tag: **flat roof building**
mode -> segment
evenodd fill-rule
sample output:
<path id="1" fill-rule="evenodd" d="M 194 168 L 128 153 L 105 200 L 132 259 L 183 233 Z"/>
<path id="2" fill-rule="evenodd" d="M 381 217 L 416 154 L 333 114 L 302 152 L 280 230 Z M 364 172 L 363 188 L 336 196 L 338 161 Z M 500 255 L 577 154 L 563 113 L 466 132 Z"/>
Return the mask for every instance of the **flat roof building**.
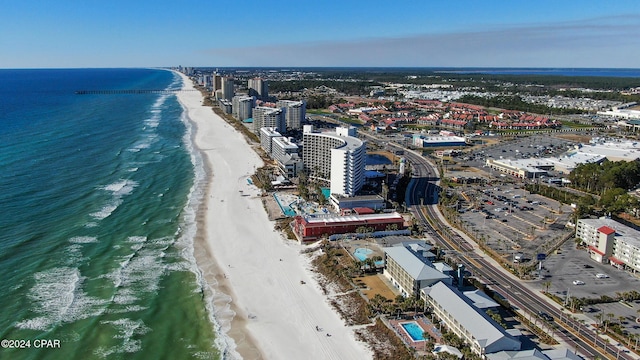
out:
<path id="1" fill-rule="evenodd" d="M 237 119 L 241 121 L 248 119 L 252 117 L 252 112 L 255 100 L 254 98 L 249 96 L 243 95 L 238 95 L 233 97 L 232 103 L 233 107 L 233 116 Z"/>
<path id="2" fill-rule="evenodd" d="M 287 130 L 293 130 L 300 129 L 302 124 L 306 117 L 306 101 L 302 100 L 302 101 L 281 100 L 277 102 L 276 106 L 281 108 L 285 111 L 285 116 L 286 126 Z"/>
<path id="3" fill-rule="evenodd" d="M 328 236 L 336 234 L 356 233 L 359 227 L 365 228 L 371 231 L 384 231 L 391 227 L 402 229 L 404 228 L 404 219 L 398 212 L 392 213 L 371 214 L 359 215 L 350 215 L 344 216 L 331 214 L 295 216 L 292 227 L 294 233 L 300 242 L 305 242 L 314 241 L 324 236 Z"/>
<path id="4" fill-rule="evenodd" d="M 253 130 L 256 135 L 259 135 L 260 129 L 264 127 L 275 128 L 278 132 L 283 133 L 286 131 L 286 126 L 284 116 L 282 109 L 269 107 L 258 106 L 253 109 L 253 122 L 254 130 Z"/>
<path id="5" fill-rule="evenodd" d="M 346 128 L 342 127 L 336 128 L 335 133 L 329 132 L 314 132 L 312 125 L 305 125 L 303 135 L 303 154 L 302 158 L 305 166 L 311 177 L 323 181 L 330 183 L 330 193 L 345 196 L 353 196 L 363 187 L 364 179 L 366 148 L 366 143 L 356 137 L 356 129 L 352 127 Z"/>
<path id="6" fill-rule="evenodd" d="M 261 78 L 254 78 L 248 80 L 248 90 L 249 96 L 254 96 L 259 99 L 263 99 L 263 100 L 268 98 L 268 81 Z"/>
<path id="7" fill-rule="evenodd" d="M 272 127 L 261 127 L 259 133 L 261 144 L 261 146 L 265 151 L 268 155 L 272 156 L 273 139 L 279 137 L 283 136 L 278 132 L 276 128 Z"/>
<path id="8" fill-rule="evenodd" d="M 221 81 L 221 94 L 222 98 L 226 100 L 231 101 L 234 95 L 234 79 L 230 77 L 224 77 Z"/>
<path id="9" fill-rule="evenodd" d="M 576 225 L 576 237 L 582 240 L 586 245 L 591 258 L 592 259 L 601 263 L 608 263 L 620 269 L 624 269 L 636 272 L 640 271 L 640 232 L 623 224 L 609 218 L 600 218 L 598 219 L 579 219 Z"/>

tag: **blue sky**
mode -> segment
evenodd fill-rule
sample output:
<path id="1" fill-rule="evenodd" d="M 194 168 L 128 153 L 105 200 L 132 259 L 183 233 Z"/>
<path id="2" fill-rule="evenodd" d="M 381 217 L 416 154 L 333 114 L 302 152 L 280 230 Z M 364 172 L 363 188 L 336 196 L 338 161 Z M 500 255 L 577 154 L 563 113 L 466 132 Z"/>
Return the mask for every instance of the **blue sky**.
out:
<path id="1" fill-rule="evenodd" d="M 640 68 L 640 0 L 593 1 L 589 0 L 473 0 L 397 0 L 393 1 L 327 0 L 220 1 L 216 0 L 125 0 L 1 0 L 0 5 L 0 68 L 206 66 L 271 66 L 278 67 L 313 66 L 508 67 L 615 67 Z"/>

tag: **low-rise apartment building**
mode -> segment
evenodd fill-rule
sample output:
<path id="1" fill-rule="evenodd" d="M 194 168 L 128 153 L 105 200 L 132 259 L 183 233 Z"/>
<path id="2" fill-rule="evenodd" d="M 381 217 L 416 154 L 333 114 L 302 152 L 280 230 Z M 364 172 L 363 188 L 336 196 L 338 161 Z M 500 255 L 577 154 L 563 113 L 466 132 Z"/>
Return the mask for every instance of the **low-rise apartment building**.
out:
<path id="1" fill-rule="evenodd" d="M 625 225 L 609 218 L 601 218 L 597 219 L 579 219 L 576 225 L 576 238 L 583 240 L 592 259 L 601 263 L 608 263 L 620 269 L 625 269 L 635 272 L 640 271 L 640 231 Z"/>

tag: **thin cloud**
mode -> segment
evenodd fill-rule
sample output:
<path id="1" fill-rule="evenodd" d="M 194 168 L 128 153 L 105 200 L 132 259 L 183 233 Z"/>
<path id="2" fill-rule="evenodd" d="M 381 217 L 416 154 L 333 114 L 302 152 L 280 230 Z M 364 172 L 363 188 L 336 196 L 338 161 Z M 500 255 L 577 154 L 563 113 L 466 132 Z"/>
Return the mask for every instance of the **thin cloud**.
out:
<path id="1" fill-rule="evenodd" d="M 397 38 L 375 38 L 329 42 L 315 42 L 247 47 L 210 49 L 205 52 L 218 63 L 249 66 L 488 66 L 575 67 L 637 67 L 636 59 L 640 56 L 640 16 L 633 14 L 569 22 L 508 27 L 442 34 L 426 34 Z"/>

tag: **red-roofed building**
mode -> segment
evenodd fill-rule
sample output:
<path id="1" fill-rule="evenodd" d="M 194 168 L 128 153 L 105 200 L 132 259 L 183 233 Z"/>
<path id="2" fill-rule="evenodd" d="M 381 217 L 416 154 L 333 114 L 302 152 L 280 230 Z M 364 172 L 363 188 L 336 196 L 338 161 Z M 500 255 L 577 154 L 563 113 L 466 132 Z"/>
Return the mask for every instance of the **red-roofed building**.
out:
<path id="1" fill-rule="evenodd" d="M 587 249 L 592 259 L 601 263 L 608 263 L 620 269 L 630 270 L 636 272 L 640 271 L 640 231 L 608 218 L 602 218 L 598 219 L 580 219 L 576 225 L 576 238 L 580 239 L 587 245 Z"/>
<path id="2" fill-rule="evenodd" d="M 336 215 L 296 216 L 292 224 L 292 228 L 294 233 L 300 242 L 307 242 L 314 241 L 324 236 L 339 234 L 356 233 L 359 228 L 365 228 L 369 231 L 384 231 L 391 228 L 400 229 L 404 229 L 404 219 L 398 212 L 390 213 L 354 215 L 348 215 L 344 216 Z"/>
<path id="3" fill-rule="evenodd" d="M 615 233 L 615 230 L 610 227 L 606 226 L 603 226 L 597 229 L 597 230 L 602 233 L 606 235 L 610 235 Z"/>

